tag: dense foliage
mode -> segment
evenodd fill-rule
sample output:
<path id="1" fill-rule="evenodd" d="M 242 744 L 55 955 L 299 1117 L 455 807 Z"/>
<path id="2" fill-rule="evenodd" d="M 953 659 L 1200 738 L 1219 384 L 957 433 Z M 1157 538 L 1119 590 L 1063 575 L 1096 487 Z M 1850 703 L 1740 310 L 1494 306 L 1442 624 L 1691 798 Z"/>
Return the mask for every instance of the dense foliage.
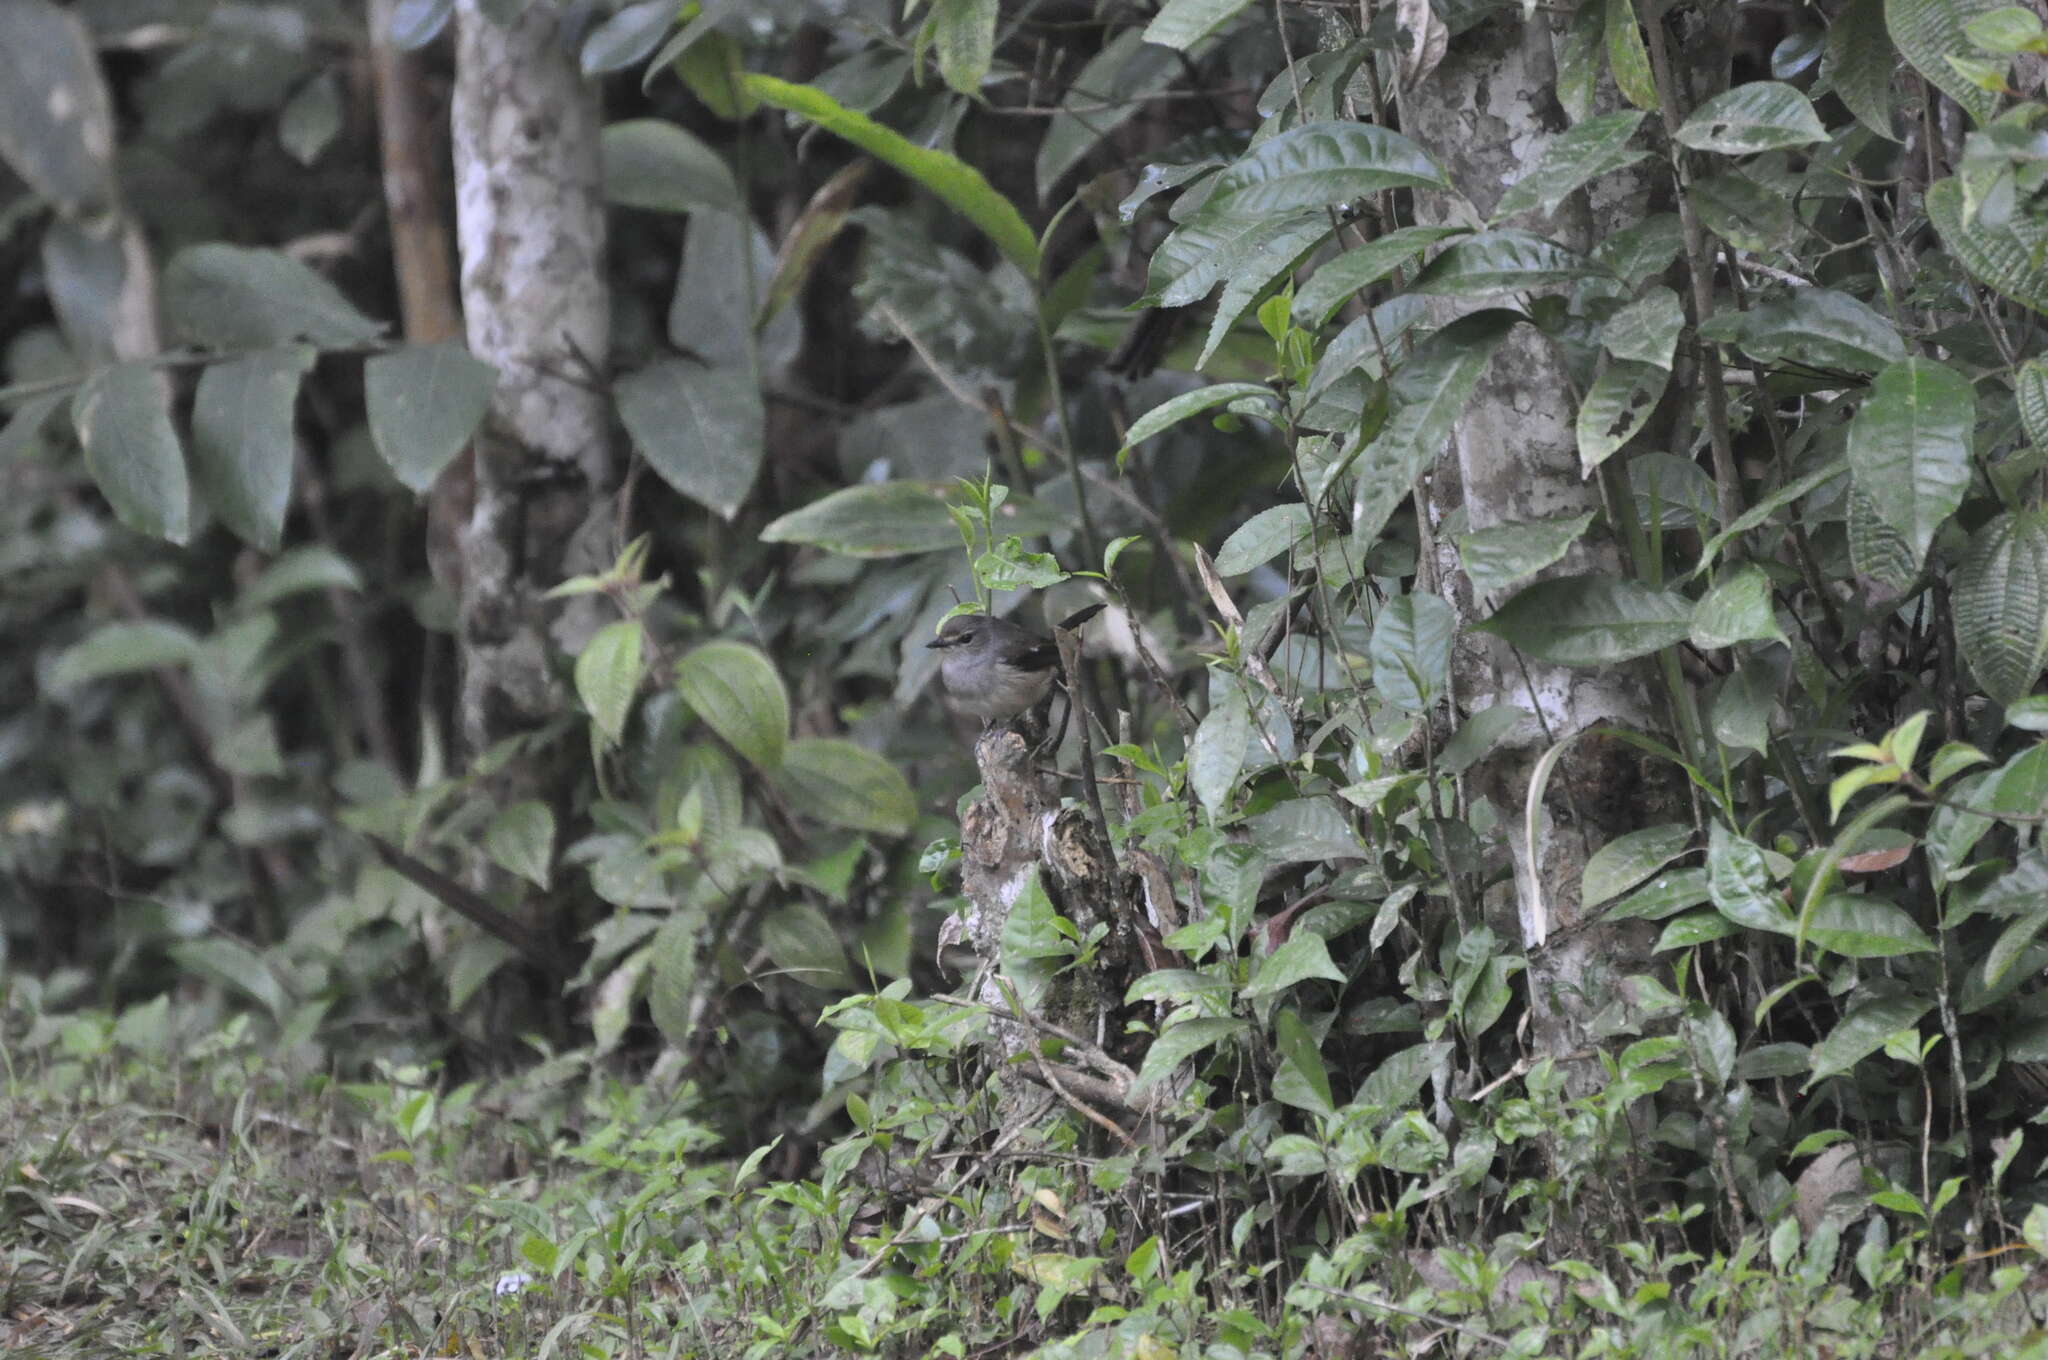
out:
<path id="1" fill-rule="evenodd" d="M 376 135 L 399 95 L 466 118 L 450 27 L 555 22 L 545 0 L 346 5 L 0 0 L 4 376 L 0 438 L 0 950 L 10 1107 L 0 1301 L 72 1308 L 83 1285 L 32 1232 L 105 1256 L 64 1202 L 102 1194 L 66 1126 L 136 1099 L 183 1099 L 257 1163 L 268 1155 L 219 1071 L 150 1071 L 181 1048 L 334 1114 L 413 1171 L 413 1210 L 489 1246 L 412 1326 L 452 1348 L 493 1314 L 478 1285 L 518 1266 L 561 1306 L 517 1346 L 575 1332 L 593 1353 L 1502 1354 L 1653 1355 L 2000 1350 L 2044 1320 L 2029 1274 L 2048 1247 L 2048 1181 L 2027 1139 L 2048 1064 L 2048 694 L 2048 348 L 2042 19 L 1991 0 L 1763 4 L 1275 3 L 639 3 L 564 9 L 549 48 L 601 93 L 608 348 L 515 374 L 419 319 L 406 258 L 447 208 L 392 190 L 401 167 L 474 190 L 492 177 Z M 989 890 L 998 749 L 941 712 L 927 639 L 961 603 L 1051 622 L 1094 600 L 1050 819 L 1101 873 L 1030 872 Z M 631 460 L 615 484 L 561 469 L 511 530 L 464 501 L 515 397 L 552 385 L 600 395 Z M 561 519 L 549 495 L 587 511 L 547 590 L 534 722 L 463 711 L 492 597 L 478 575 Z M 332 1307 L 389 1287 L 360 1266 L 377 1226 L 295 1207 L 337 1263 L 310 1296 L 264 1321 L 311 1354 Z M 463 1160 L 500 1109 L 547 1178 Z M 177 1311 L 119 1346 L 185 1345 L 197 1323 Z M 233 1229 L 209 1199 L 176 1249 Z M 465 281 L 495 238 L 461 232 Z"/>

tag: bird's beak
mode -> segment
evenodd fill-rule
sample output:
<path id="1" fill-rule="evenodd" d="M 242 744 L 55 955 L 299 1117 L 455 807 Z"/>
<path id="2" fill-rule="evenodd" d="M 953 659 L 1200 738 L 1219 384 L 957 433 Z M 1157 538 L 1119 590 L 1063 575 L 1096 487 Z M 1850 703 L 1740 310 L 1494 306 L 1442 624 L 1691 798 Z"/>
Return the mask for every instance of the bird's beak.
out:
<path id="1" fill-rule="evenodd" d="M 950 645 L 949 640 L 945 639 L 935 639 L 925 644 L 927 649 L 940 649 Z"/>

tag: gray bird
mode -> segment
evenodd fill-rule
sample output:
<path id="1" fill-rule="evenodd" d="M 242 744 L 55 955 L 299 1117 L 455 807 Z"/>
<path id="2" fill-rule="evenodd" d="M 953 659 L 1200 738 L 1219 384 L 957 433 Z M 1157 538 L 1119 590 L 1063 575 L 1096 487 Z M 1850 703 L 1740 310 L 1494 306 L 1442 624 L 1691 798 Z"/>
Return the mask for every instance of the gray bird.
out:
<path id="1" fill-rule="evenodd" d="M 950 617 L 927 647 L 944 651 L 941 669 L 943 684 L 959 709 L 990 723 L 1011 718 L 1030 709 L 1046 696 L 1060 663 L 1056 643 L 1042 635 L 1010 621 L 988 615 L 972 614 Z M 1074 614 L 1059 625 L 1064 629 L 1077 627 L 1105 607 L 1098 603 Z"/>

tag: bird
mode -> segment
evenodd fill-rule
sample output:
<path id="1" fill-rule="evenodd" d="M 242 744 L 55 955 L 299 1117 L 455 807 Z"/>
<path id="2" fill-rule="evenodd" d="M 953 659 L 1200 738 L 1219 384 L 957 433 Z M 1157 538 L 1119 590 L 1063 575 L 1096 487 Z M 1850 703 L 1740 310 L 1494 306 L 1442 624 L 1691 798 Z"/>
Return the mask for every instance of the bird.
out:
<path id="1" fill-rule="evenodd" d="M 1022 625 L 986 614 L 962 614 L 947 619 L 928 648 L 942 650 L 941 676 L 946 690 L 961 711 L 982 719 L 985 726 L 1014 717 L 1034 707 L 1049 691 L 1060 660 L 1056 642 Z M 1072 615 L 1058 625 L 1062 630 L 1078 627 L 1105 607 L 1099 602 Z"/>

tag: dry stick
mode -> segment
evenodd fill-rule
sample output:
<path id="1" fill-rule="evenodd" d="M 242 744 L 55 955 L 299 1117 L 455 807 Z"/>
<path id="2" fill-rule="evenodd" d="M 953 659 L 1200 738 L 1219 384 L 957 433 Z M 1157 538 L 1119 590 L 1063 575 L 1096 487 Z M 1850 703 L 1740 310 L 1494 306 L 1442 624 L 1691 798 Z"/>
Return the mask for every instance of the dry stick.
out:
<path id="1" fill-rule="evenodd" d="M 560 974 L 563 959 L 527 927 L 466 886 L 372 833 L 360 833 L 385 865 L 491 935 L 514 947 L 528 960 L 550 974 Z"/>
<path id="2" fill-rule="evenodd" d="M 1079 639 L 1072 630 L 1055 628 L 1055 639 L 1065 676 L 1070 704 L 1081 705 L 1081 720 L 1078 724 L 1084 792 L 1113 875 L 1119 867 L 1118 860 L 1100 795 L 1094 762 L 1094 747 L 1090 721 L 1094 714 L 1094 703 L 1089 675 L 1081 663 Z"/>

